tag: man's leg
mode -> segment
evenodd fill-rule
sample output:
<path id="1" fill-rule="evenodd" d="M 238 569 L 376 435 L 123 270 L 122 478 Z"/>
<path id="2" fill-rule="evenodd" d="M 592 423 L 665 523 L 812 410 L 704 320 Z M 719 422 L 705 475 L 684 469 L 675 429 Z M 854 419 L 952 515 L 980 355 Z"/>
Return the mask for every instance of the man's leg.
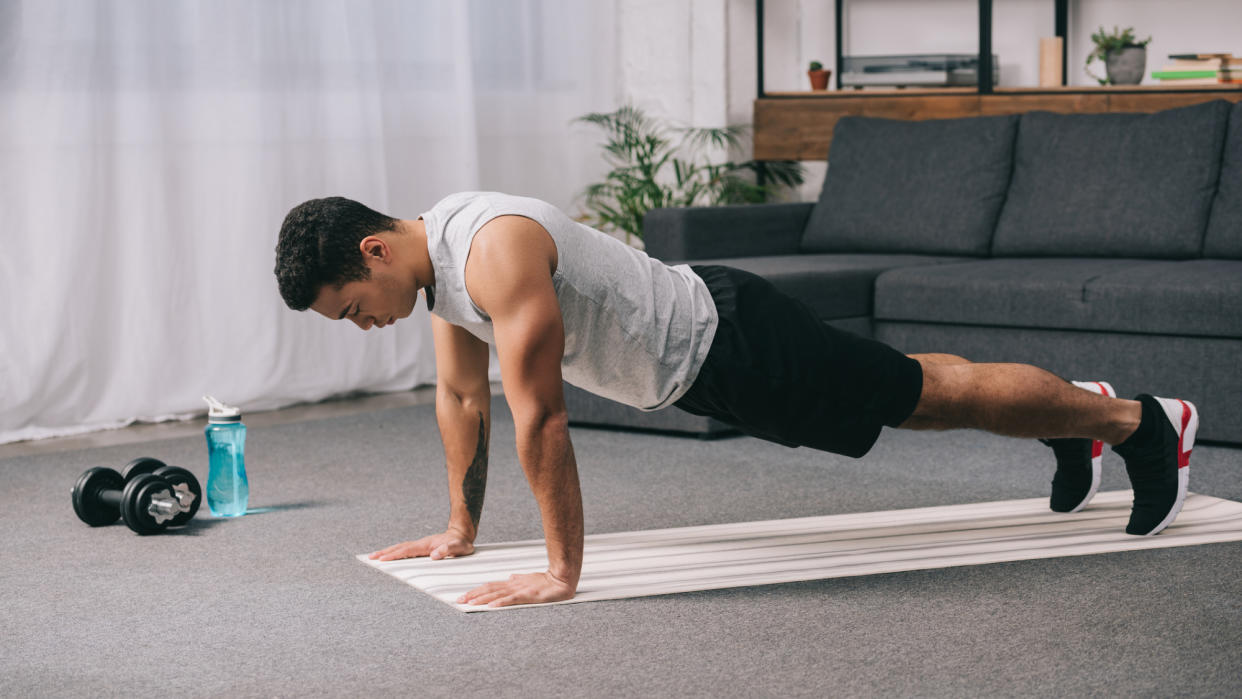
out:
<path id="1" fill-rule="evenodd" d="M 1087 506 L 1098 491 L 1102 479 L 1103 441 L 1098 439 L 1076 438 L 1039 438 L 1041 442 L 1052 449 L 1055 458 L 1056 468 L 1051 484 L 1049 506 L 1051 510 L 1063 513 L 1072 513 L 1080 511 Z M 938 364 L 970 364 L 969 360 L 955 355 L 939 354 L 912 355 L 917 361 Z M 1072 382 L 1075 387 L 1110 397 L 1115 396 L 1113 388 L 1107 382 Z M 918 418 L 910 426 L 919 427 Z M 929 426 L 936 426 L 932 421 Z"/>
<path id="2" fill-rule="evenodd" d="M 899 426 L 910 429 L 976 428 L 1008 436 L 1050 438 L 1088 438 L 1107 442 L 1123 457 L 1134 491 L 1134 502 L 1127 533 L 1145 535 L 1156 534 L 1170 524 L 1181 509 L 1188 487 L 1189 459 L 1198 426 L 1198 412 L 1190 402 L 1142 394 L 1135 400 L 1108 398 L 1075 386 L 1040 368 L 1021 364 L 974 364 L 954 355 L 911 355 L 923 367 L 923 390 L 912 416 Z"/>
<path id="3" fill-rule="evenodd" d="M 913 414 L 900 428 L 941 430 L 965 428 L 980 429 L 1007 436 L 1041 438 L 1090 438 L 1117 446 L 1133 434 L 1141 422 L 1142 406 L 1139 401 L 1108 398 L 1077 387 L 1049 372 L 1031 365 L 972 363 L 961 357 L 943 354 L 909 355 L 922 365 L 924 378 L 922 394 Z"/>

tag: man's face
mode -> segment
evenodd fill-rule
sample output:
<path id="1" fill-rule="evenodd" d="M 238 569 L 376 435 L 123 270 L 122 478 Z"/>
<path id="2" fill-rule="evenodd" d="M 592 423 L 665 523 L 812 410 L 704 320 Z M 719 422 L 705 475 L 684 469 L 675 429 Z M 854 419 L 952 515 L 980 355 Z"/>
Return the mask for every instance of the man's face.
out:
<path id="1" fill-rule="evenodd" d="M 382 328 L 410 315 L 414 308 L 418 290 L 413 282 L 404 283 L 388 269 L 371 265 L 371 279 L 348 282 L 338 289 L 329 284 L 322 287 L 311 309 L 331 319 L 349 319 L 365 331 L 373 327 Z"/>

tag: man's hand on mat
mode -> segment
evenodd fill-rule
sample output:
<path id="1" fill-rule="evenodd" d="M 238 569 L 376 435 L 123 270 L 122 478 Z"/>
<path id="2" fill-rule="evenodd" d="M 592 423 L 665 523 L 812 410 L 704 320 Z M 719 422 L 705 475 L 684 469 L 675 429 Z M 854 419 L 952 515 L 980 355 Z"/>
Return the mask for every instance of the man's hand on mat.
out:
<path id="1" fill-rule="evenodd" d="M 455 530 L 449 530 L 443 533 L 429 536 L 417 540 L 400 543 L 370 554 L 369 559 L 373 560 L 386 561 L 427 556 L 434 560 L 469 555 L 474 551 L 473 543 Z"/>
<path id="2" fill-rule="evenodd" d="M 573 598 L 576 587 L 555 577 L 549 572 L 542 573 L 514 574 L 507 581 L 487 583 L 463 595 L 456 601 L 460 604 L 485 605 L 495 607 L 523 604 L 555 602 Z"/>

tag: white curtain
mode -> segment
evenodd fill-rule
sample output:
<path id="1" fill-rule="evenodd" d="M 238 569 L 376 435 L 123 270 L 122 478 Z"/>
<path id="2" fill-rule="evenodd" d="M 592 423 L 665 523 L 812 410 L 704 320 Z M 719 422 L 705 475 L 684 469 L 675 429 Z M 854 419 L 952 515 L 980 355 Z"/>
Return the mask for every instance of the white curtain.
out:
<path id="1" fill-rule="evenodd" d="M 569 125 L 575 115 L 615 108 L 613 3 L 569 0 L 94 0 L 0 0 L 0 443 L 202 413 L 201 394 L 208 393 L 252 411 L 359 391 L 391 391 L 434 382 L 434 360 L 426 311 L 421 302 L 413 321 L 365 334 L 352 325 L 285 308 L 273 277 L 275 240 L 285 212 L 305 199 L 330 195 L 350 196 L 396 218 L 414 218 L 451 191 L 492 189 L 544 198 L 573 213 L 583 186 L 603 170 L 595 133 Z"/>

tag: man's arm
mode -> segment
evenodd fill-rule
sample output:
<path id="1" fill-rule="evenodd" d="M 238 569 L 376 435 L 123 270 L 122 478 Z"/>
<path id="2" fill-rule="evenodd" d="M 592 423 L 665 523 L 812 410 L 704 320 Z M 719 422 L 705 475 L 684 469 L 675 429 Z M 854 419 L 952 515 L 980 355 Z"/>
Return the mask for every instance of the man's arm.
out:
<path id="1" fill-rule="evenodd" d="M 487 344 L 463 329 L 433 315 L 434 342 L 437 362 L 436 414 L 444 449 L 448 474 L 450 501 L 449 530 L 457 531 L 472 543 L 476 537 L 484 500 L 488 461 L 488 444 L 490 433 L 490 388 L 487 375 L 489 352 Z"/>
<path id="2" fill-rule="evenodd" d="M 490 388 L 488 377 L 489 350 L 486 344 L 463 329 L 452 325 L 433 315 L 432 320 L 437 367 L 436 414 L 445 454 L 450 500 L 449 522 L 444 533 L 395 545 L 372 554 L 370 558 L 385 561 L 426 555 L 434 559 L 472 554 L 483 505 L 488 463 L 488 442 L 490 434 Z"/>
<path id="3" fill-rule="evenodd" d="M 581 571 L 584 527 L 580 489 L 563 397 L 561 366 L 564 350 L 564 327 L 551 276 L 557 263 L 555 244 L 548 233 L 537 223 L 524 217 L 509 216 L 493 219 L 477 233 L 466 269 L 466 287 L 474 300 L 492 319 L 506 399 L 514 416 L 518 455 L 541 513 L 550 567 L 545 573 L 512 576 L 509 581 L 490 583 L 463 595 L 461 602 L 497 606 L 568 599 L 573 596 Z"/>

